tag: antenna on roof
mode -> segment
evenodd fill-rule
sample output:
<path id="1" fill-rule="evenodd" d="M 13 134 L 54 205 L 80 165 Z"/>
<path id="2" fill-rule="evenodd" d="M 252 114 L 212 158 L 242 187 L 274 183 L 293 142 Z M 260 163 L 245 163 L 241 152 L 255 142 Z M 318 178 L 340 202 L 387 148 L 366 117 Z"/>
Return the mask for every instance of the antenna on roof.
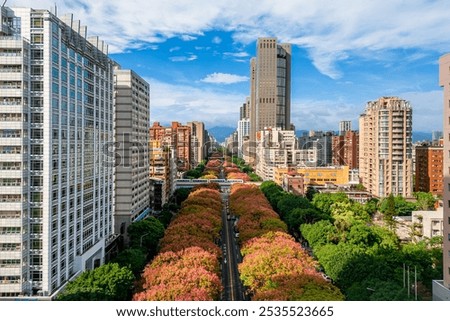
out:
<path id="1" fill-rule="evenodd" d="M 57 6 L 55 1 L 55 16 L 57 16 Z"/>

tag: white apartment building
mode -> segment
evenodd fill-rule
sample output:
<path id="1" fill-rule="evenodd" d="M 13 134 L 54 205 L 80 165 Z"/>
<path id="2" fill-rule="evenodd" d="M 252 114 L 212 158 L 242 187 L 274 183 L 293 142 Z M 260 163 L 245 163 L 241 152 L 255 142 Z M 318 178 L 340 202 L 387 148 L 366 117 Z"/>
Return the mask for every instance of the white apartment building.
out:
<path id="1" fill-rule="evenodd" d="M 284 167 L 295 166 L 302 160 L 298 157 L 305 156 L 297 149 L 297 139 L 293 130 L 282 130 L 279 128 L 271 129 L 273 128 L 266 128 L 260 131 L 256 135 L 257 139 L 256 158 L 256 174 L 260 176 L 263 180 L 274 180 L 274 169 L 278 167 Z"/>
<path id="2" fill-rule="evenodd" d="M 237 131 L 238 135 L 238 157 L 243 158 L 248 154 L 244 150 L 248 147 L 244 144 L 248 143 L 249 139 L 250 131 L 250 119 L 248 118 L 244 118 L 238 121 L 238 127 Z"/>
<path id="3" fill-rule="evenodd" d="M 150 94 L 150 85 L 132 70 L 123 70 L 116 66 L 114 73 L 115 82 L 114 86 L 115 98 L 115 129 L 116 145 L 115 200 L 114 229 L 115 233 L 124 235 L 132 222 L 145 218 L 150 212 L 149 204 L 150 200 L 149 195 L 150 182 L 149 171 L 149 148 L 148 144 L 149 138 Z"/>
<path id="4" fill-rule="evenodd" d="M 47 10 L 1 7 L 0 66 L 0 210 L 0 299 L 24 295 L 51 297 L 71 278 L 79 272 L 102 264 L 106 249 L 113 234 L 114 157 L 109 157 L 109 142 L 113 142 L 113 63 L 107 54 L 107 46 L 97 38 L 87 39 L 87 29 L 69 15 L 60 19 Z"/>

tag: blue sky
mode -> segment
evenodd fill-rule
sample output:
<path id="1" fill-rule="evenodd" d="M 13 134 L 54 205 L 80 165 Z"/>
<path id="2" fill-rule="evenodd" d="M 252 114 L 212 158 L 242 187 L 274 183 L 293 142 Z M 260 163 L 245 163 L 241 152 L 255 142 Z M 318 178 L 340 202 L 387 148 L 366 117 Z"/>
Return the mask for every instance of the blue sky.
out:
<path id="1" fill-rule="evenodd" d="M 111 56 L 126 69 L 133 69 L 151 84 L 151 121 L 166 123 L 172 120 L 184 122 L 194 120 L 204 121 L 208 127 L 219 125 L 236 126 L 240 107 L 249 93 L 249 61 L 256 53 L 255 43 L 259 36 L 276 36 L 279 41 L 292 43 L 292 121 L 297 129 L 336 130 L 340 120 L 352 120 L 355 129 L 359 116 L 364 110 L 366 102 L 384 96 L 397 96 L 411 102 L 413 109 L 413 128 L 417 131 L 442 130 L 442 91 L 438 84 L 438 60 L 441 55 L 450 52 L 450 1 L 418 0 L 334 0 L 297 0 L 293 1 L 257 0 L 238 1 L 176 0 L 169 1 L 141 0 L 120 1 L 114 0 L 45 0 L 35 1 L 9 0 L 7 5 L 50 9 L 57 5 L 59 15 L 70 12 L 88 28 L 88 35 L 98 35 L 110 45 Z"/>

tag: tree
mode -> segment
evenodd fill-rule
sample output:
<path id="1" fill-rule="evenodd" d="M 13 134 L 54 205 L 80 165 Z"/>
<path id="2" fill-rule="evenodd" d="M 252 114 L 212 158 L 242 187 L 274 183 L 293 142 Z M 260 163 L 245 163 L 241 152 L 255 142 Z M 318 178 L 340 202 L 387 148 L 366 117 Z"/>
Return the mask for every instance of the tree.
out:
<path id="1" fill-rule="evenodd" d="M 316 189 L 314 187 L 310 186 L 308 186 L 306 191 L 305 196 L 309 201 L 312 201 L 314 196 L 314 195 L 318 193 Z"/>
<path id="2" fill-rule="evenodd" d="M 281 218 L 283 218 L 287 215 L 293 210 L 299 208 L 299 209 L 303 209 L 310 208 L 311 206 L 310 202 L 305 198 L 304 197 L 286 193 L 281 196 L 277 204 L 278 213 L 280 214 Z"/>
<path id="3" fill-rule="evenodd" d="M 396 208 L 395 198 L 394 198 L 393 194 L 390 194 L 384 203 L 386 205 L 381 208 L 381 209 L 383 213 L 384 214 L 383 219 L 387 226 L 392 230 L 394 230 L 396 225 L 395 217 L 397 213 Z"/>
<path id="4" fill-rule="evenodd" d="M 436 201 L 435 197 L 429 192 L 428 193 L 424 192 L 415 192 L 414 195 L 417 201 L 417 209 L 426 211 L 429 210 L 433 210 L 435 205 Z"/>
<path id="5" fill-rule="evenodd" d="M 130 239 L 130 247 L 143 247 L 147 249 L 149 253 L 155 253 L 160 239 L 164 236 L 164 225 L 157 219 L 153 217 L 149 217 L 145 219 L 134 223 L 129 226 L 127 231 Z"/>
<path id="6" fill-rule="evenodd" d="M 332 209 L 331 206 L 337 202 L 341 202 L 345 203 L 350 202 L 350 201 L 345 193 L 316 193 L 313 198 L 312 203 L 317 209 L 330 216 L 331 216 Z"/>
<path id="7" fill-rule="evenodd" d="M 180 188 L 176 190 L 175 190 L 174 194 L 175 200 L 178 206 L 180 206 L 182 202 L 186 200 L 188 197 L 191 191 L 191 189 L 189 188 Z"/>
<path id="8" fill-rule="evenodd" d="M 320 247 L 333 242 L 338 242 L 338 233 L 337 229 L 330 221 L 326 220 L 322 220 L 312 224 L 304 224 L 300 226 L 300 231 L 303 237 L 316 252 Z"/>
<path id="9" fill-rule="evenodd" d="M 324 214 L 317 210 L 313 208 L 295 208 L 288 213 L 284 218 L 284 220 L 290 230 L 297 231 L 300 227 L 300 225 L 305 224 L 313 223 L 328 218 Z"/>
<path id="10" fill-rule="evenodd" d="M 114 263 L 118 263 L 121 267 L 128 267 L 132 271 L 135 276 L 142 272 L 143 268 L 144 268 L 147 261 L 146 257 L 146 253 L 140 248 L 129 248 L 119 253 L 113 261 Z"/>
<path id="11" fill-rule="evenodd" d="M 218 259 L 212 254 L 197 247 L 190 247 L 177 252 L 167 252 L 159 254 L 145 269 L 143 276 L 143 291 L 134 295 L 133 300 L 163 300 L 167 301 L 194 300 L 218 300 L 222 287 L 218 273 L 219 269 Z"/>
<path id="12" fill-rule="evenodd" d="M 74 280 L 68 283 L 68 284 L 62 293 L 58 295 L 57 300 L 64 301 L 121 301 L 129 299 L 135 278 L 131 270 L 126 267 L 121 267 L 116 263 L 110 263 L 101 266 L 93 270 L 89 270 L 84 272 Z"/>

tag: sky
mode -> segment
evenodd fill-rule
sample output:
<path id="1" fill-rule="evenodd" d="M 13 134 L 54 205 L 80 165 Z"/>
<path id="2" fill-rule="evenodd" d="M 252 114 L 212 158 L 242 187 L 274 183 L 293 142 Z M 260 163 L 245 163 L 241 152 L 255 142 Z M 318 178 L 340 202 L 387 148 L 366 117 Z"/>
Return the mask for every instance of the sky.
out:
<path id="1" fill-rule="evenodd" d="M 54 11 L 56 4 L 58 17 L 70 12 L 87 27 L 89 36 L 98 36 L 109 44 L 110 56 L 125 69 L 132 69 L 151 84 L 151 122 L 158 121 L 165 124 L 175 121 L 185 122 L 194 120 L 203 121 L 208 129 L 214 126 L 237 126 L 239 109 L 249 94 L 249 60 L 256 55 L 256 41 L 258 37 L 277 37 L 278 41 L 292 44 L 291 122 L 300 130 L 337 130 L 340 120 L 351 120 L 353 128 L 357 129 L 359 115 L 364 112 L 366 103 L 384 96 L 396 96 L 409 101 L 413 110 L 413 130 L 429 132 L 442 129 L 442 91 L 438 82 L 438 58 L 450 51 L 450 1 L 432 0 L 286 0 L 282 1 L 270 0 L 170 0 L 121 0 L 8 0 L 7 7 L 24 6 Z"/>

